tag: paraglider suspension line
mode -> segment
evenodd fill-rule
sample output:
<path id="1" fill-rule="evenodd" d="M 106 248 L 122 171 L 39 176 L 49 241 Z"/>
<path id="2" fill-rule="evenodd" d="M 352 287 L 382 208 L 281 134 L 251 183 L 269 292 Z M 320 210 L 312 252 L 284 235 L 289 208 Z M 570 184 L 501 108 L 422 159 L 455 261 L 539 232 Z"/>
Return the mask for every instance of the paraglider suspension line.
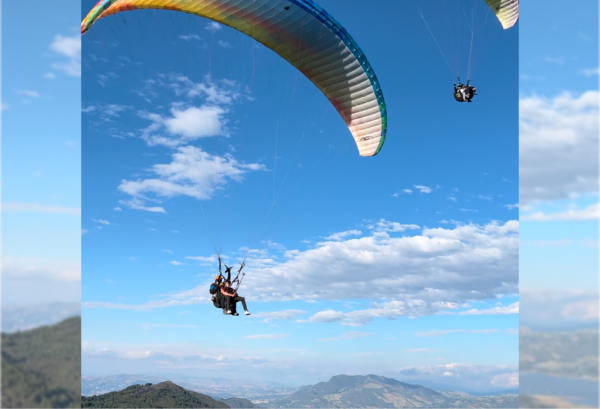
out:
<path id="1" fill-rule="evenodd" d="M 415 8 L 425 24 L 433 39 L 435 43 L 452 73 L 453 76 L 456 76 L 454 71 L 451 66 L 442 50 L 437 41 L 434 35 L 424 17 L 423 10 L 415 6 Z"/>
<path id="2" fill-rule="evenodd" d="M 471 72 L 471 64 L 473 48 L 474 32 L 474 21 L 473 10 L 471 10 L 472 17 L 470 25 L 468 19 L 466 15 L 463 8 L 463 13 L 464 15 L 471 32 L 471 40 L 469 56 L 468 69 L 468 81 L 470 80 Z"/>

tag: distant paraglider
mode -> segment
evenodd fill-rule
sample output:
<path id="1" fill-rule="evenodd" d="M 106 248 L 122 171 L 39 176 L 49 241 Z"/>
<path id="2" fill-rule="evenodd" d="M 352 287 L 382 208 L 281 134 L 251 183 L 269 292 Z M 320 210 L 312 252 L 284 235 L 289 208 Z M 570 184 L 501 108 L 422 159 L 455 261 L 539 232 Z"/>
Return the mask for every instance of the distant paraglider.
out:
<path id="1" fill-rule="evenodd" d="M 459 84 L 454 84 L 454 97 L 456 101 L 461 102 L 472 102 L 473 95 L 477 95 L 476 88 L 468 83 L 466 85 L 462 84 L 459 79 Z"/>
<path id="2" fill-rule="evenodd" d="M 461 1 L 457 0 L 457 13 L 460 9 L 464 17 L 469 28 L 469 39 L 470 43 L 467 73 L 467 84 L 461 83 L 459 75 L 460 68 L 451 65 L 443 50 L 443 48 L 437 40 L 425 17 L 421 0 L 415 0 L 417 4 L 413 4 L 414 8 L 422 19 L 433 39 L 437 47 L 451 71 L 453 76 L 458 80 L 458 84 L 454 84 L 454 99 L 458 102 L 472 102 L 473 95 L 478 95 L 474 86 L 470 85 L 472 68 L 472 60 L 474 48 L 475 33 L 481 29 L 487 23 L 487 14 L 485 20 L 480 27 L 476 27 L 477 1 L 468 2 L 471 8 L 470 15 L 461 7 Z M 484 0 L 490 8 L 487 10 L 493 12 L 504 29 L 508 29 L 514 26 L 517 22 L 519 18 L 519 0 Z M 456 50 L 453 43 L 453 49 L 456 58 Z M 460 21 L 462 18 L 461 13 L 458 13 Z M 456 49 L 460 48 L 459 44 Z M 460 31 L 457 26 L 457 31 Z"/>

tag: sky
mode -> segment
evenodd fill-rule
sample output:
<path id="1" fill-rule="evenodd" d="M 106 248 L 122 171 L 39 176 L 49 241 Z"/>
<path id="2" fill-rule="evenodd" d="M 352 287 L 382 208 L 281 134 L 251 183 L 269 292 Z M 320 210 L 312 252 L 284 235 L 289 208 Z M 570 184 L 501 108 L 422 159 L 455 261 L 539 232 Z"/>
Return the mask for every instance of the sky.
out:
<path id="1" fill-rule="evenodd" d="M 546 7 L 540 9 L 529 3 L 521 3 L 522 16 L 535 13 L 537 18 L 523 22 L 519 44 L 520 102 L 520 289 L 522 303 L 521 324 L 536 329 L 558 329 L 597 326 L 598 314 L 598 99 L 598 1 L 580 1 L 575 8 Z"/>
<path id="2" fill-rule="evenodd" d="M 423 15 L 443 53 L 439 51 L 423 20 L 409 2 L 391 2 L 386 10 L 358 7 L 359 1 L 328 1 L 319 2 L 346 28 L 365 53 L 380 80 L 388 112 L 388 138 L 379 156 L 360 158 L 346 126 L 317 88 L 276 54 L 234 30 L 197 17 L 166 11 L 134 11 L 100 20 L 82 38 L 82 370 L 84 375 L 141 374 L 187 374 L 245 378 L 295 385 L 320 382 L 338 374 L 380 374 L 404 380 L 419 379 L 454 382 L 485 390 L 518 386 L 518 71 L 518 26 L 505 32 L 482 4 L 448 18 L 445 10 L 424 4 Z M 252 316 L 226 317 L 210 303 L 208 288 L 217 271 L 216 250 L 228 265 L 248 261 L 240 294 L 247 299 Z M 479 93 L 472 104 L 457 104 L 452 96 L 455 73 L 467 80 L 470 39 L 467 14 L 476 28 L 471 78 Z M 84 1 L 81 13 L 83 19 L 95 1 Z M 380 26 L 390 31 L 382 40 Z"/>
<path id="3" fill-rule="evenodd" d="M 78 28 L 79 8 L 78 2 L 72 2 L 73 7 L 58 8 L 47 2 L 40 2 L 37 12 L 31 13 L 18 2 L 2 2 L 2 9 L 2 234 L 2 305 L 31 305 L 58 301 L 80 303 L 81 197 L 81 136 L 80 105 L 81 81 L 80 55 L 81 47 Z M 22 30 L 27 25 L 30 29 Z"/>

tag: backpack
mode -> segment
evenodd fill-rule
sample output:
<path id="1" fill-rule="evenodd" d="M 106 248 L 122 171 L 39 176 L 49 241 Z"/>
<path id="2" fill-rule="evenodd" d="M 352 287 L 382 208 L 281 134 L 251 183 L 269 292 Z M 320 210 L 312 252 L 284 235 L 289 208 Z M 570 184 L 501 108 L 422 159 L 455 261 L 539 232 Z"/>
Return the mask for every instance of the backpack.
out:
<path id="1" fill-rule="evenodd" d="M 212 283 L 209 290 L 210 294 L 214 294 L 213 295 L 219 292 L 219 288 L 220 288 L 217 284 L 213 283 Z"/>

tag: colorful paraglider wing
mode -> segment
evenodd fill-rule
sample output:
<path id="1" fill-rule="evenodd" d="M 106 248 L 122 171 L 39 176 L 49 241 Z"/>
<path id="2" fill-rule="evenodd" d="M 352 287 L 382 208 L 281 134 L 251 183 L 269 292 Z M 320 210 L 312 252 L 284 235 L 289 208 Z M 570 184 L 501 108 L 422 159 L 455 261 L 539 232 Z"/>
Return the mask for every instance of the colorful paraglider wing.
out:
<path id="1" fill-rule="evenodd" d="M 519 15 L 519 0 L 485 0 L 488 5 L 494 12 L 501 23 L 504 29 L 511 28 L 518 21 Z"/>
<path id="2" fill-rule="evenodd" d="M 331 16 L 311 0 L 101 0 L 81 23 L 82 34 L 89 30 L 96 20 L 119 12 L 138 9 L 166 9 L 184 12 L 207 18 L 233 28 L 249 36 L 271 49 L 298 69 L 319 88 L 334 106 L 347 125 L 354 138 L 361 156 L 374 156 L 380 151 L 385 139 L 387 128 L 386 108 L 379 81 L 364 54 L 346 30 Z"/>

